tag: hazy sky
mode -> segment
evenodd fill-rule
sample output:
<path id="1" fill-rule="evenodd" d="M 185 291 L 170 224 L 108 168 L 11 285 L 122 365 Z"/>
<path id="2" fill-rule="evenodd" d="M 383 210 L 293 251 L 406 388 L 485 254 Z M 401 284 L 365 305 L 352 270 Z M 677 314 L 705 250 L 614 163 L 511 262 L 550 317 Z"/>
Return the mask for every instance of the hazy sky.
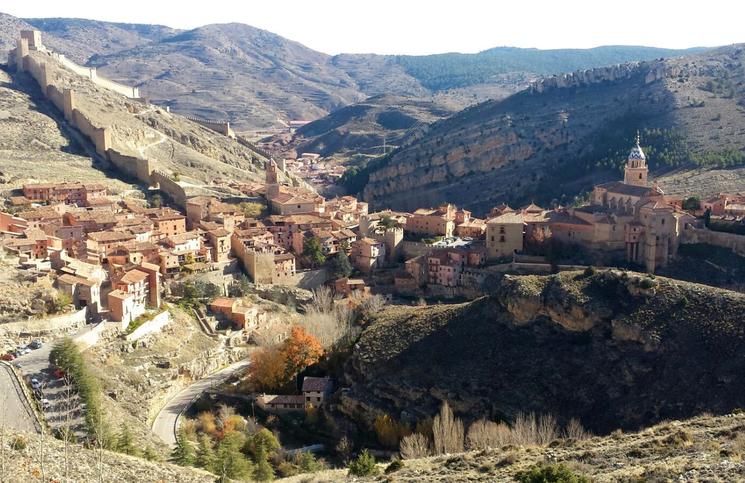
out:
<path id="1" fill-rule="evenodd" d="M 19 17 L 79 17 L 121 22 L 156 23 L 187 29 L 210 23 L 240 22 L 271 31 L 325 53 L 395 53 L 422 54 L 454 51 L 475 52 L 497 46 L 552 48 L 583 48 L 611 44 L 644 45 L 675 48 L 723 45 L 745 41 L 745 3 L 741 0 L 628 0 L 624 1 L 536 0 L 450 0 L 229 0 L 127 0 L 123 2 L 109 2 L 105 0 L 1 0 L 0 10 Z"/>

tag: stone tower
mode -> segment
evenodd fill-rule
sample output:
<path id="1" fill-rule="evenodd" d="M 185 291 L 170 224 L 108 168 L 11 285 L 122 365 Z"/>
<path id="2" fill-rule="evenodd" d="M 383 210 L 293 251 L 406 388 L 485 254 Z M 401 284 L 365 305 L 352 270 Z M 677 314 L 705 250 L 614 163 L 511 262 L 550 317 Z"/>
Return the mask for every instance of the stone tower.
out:
<path id="1" fill-rule="evenodd" d="M 637 132 L 636 144 L 631 150 L 628 157 L 624 172 L 624 183 L 630 185 L 639 186 L 648 187 L 648 168 L 646 164 L 646 158 L 644 153 L 640 146 L 640 140 L 639 135 Z"/>
<path id="2" fill-rule="evenodd" d="M 270 160 L 267 164 L 266 171 L 266 189 L 267 199 L 271 200 L 275 198 L 280 194 L 279 183 L 278 168 L 274 160 Z"/>

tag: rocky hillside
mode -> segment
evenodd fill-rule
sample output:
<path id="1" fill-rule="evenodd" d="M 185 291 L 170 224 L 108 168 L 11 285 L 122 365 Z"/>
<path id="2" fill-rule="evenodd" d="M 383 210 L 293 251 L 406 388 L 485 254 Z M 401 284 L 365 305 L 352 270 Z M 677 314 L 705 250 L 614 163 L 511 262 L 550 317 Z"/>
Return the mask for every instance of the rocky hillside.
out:
<path id="1" fill-rule="evenodd" d="M 685 172 L 698 166 L 730 168 L 745 162 L 745 83 L 745 51 L 741 45 L 675 59 L 627 64 L 547 79 L 533 89 L 516 94 L 504 100 L 482 103 L 432 125 L 429 131 L 361 173 L 365 199 L 379 207 L 408 208 L 447 201 L 459 203 L 480 213 L 501 202 L 521 203 L 533 200 L 546 202 L 589 189 L 594 182 L 617 179 L 637 129 L 642 130 L 642 140 L 655 175 L 678 169 L 669 187 L 662 178 L 662 187 L 679 191 L 693 187 L 683 180 Z M 699 187 L 700 194 L 706 195 L 725 189 L 737 189 L 739 174 Z"/>
<path id="2" fill-rule="evenodd" d="M 745 465 L 742 460 L 745 455 L 745 438 L 742 433 L 745 417 L 742 412 L 722 416 L 703 415 L 684 421 L 665 422 L 636 433 L 616 432 L 610 436 L 596 437 L 584 440 L 559 440 L 545 448 L 508 446 L 500 448 L 412 460 L 404 460 L 401 468 L 395 471 L 387 470 L 385 475 L 390 481 L 403 482 L 481 481 L 486 482 L 515 482 L 518 475 L 544 465 L 562 465 L 574 474 L 596 482 L 641 481 L 742 481 L 745 476 Z M 312 475 L 302 475 L 288 480 L 294 482 L 318 482 L 343 481 L 348 475 L 343 469 Z M 382 471 L 389 466 L 381 463 L 378 468 Z"/>
<path id="3" fill-rule="evenodd" d="M 214 119 L 228 119 L 242 129 L 276 128 L 293 119 L 317 119 L 336 109 L 378 94 L 421 97 L 433 96 L 462 108 L 487 99 L 502 98 L 525 87 L 537 76 L 634 60 L 641 60 L 678 55 L 684 51 L 638 47 L 606 47 L 582 50 L 549 50 L 498 48 L 475 54 L 447 54 L 427 56 L 396 56 L 345 54 L 329 56 L 269 32 L 241 24 L 210 25 L 187 31 L 156 25 L 135 25 L 79 19 L 20 19 L 0 13 L 0 47 L 4 52 L 14 44 L 19 29 L 33 27 L 43 31 L 45 44 L 81 63 L 97 66 L 109 78 L 139 85 L 143 94 L 182 113 Z"/>
<path id="4" fill-rule="evenodd" d="M 668 419 L 684 419 L 707 410 L 719 415 L 745 405 L 745 295 L 701 285 L 616 271 L 604 271 L 591 274 L 568 272 L 550 276 L 506 277 L 490 296 L 460 305 L 441 305 L 425 308 L 392 307 L 362 334 L 347 369 L 346 383 L 351 389 L 342 395 L 341 410 L 355 420 L 371 418 L 383 411 L 410 423 L 435 413 L 440 401 L 447 400 L 459 415 L 469 421 L 481 417 L 511 421 L 518 412 L 552 413 L 562 422 L 575 417 L 598 435 L 618 428 L 635 429 Z"/>
<path id="5" fill-rule="evenodd" d="M 10 434 L 6 432 L 2 441 L 2 481 L 57 481 L 82 482 L 101 481 L 122 483 L 137 482 L 145 483 L 160 482 L 208 483 L 215 481 L 215 476 L 203 471 L 162 462 L 152 462 L 142 459 L 104 450 L 89 449 L 77 444 L 71 444 L 66 448 L 64 442 L 48 435 L 44 437 L 25 434 Z"/>
<path id="6" fill-rule="evenodd" d="M 121 191 L 127 188 L 126 184 L 114 178 L 92 159 L 74 135 L 59 119 L 63 116 L 56 112 L 41 96 L 33 80 L 26 76 L 18 77 L 0 69 L 0 190 L 19 187 L 25 182 L 40 181 L 86 180 L 105 183 L 113 191 Z"/>
<path id="7" fill-rule="evenodd" d="M 380 95 L 339 109 L 324 117 L 299 128 L 288 145 L 298 152 L 315 152 L 325 156 L 348 153 L 373 155 L 382 153 L 384 143 L 389 151 L 404 142 L 405 138 L 411 129 L 429 124 L 453 114 L 458 108 L 432 99 L 413 98 L 389 95 Z"/>

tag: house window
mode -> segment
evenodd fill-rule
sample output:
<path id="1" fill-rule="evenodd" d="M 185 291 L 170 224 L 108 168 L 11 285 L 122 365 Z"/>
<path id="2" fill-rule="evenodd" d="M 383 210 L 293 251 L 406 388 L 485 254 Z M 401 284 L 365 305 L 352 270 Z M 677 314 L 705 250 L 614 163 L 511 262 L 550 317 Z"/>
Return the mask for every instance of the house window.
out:
<path id="1" fill-rule="evenodd" d="M 506 242 L 505 241 L 505 237 L 504 236 L 500 236 L 500 240 L 498 240 L 502 243 Z"/>
<path id="2" fill-rule="evenodd" d="M 500 226 L 499 234 L 500 232 L 500 234 L 504 234 L 505 232 L 505 228 L 504 226 Z"/>
<path id="3" fill-rule="evenodd" d="M 642 173 L 639 174 L 639 179 L 642 179 Z"/>
<path id="4" fill-rule="evenodd" d="M 665 223 L 665 219 L 662 219 L 661 222 L 662 225 L 666 224 Z"/>

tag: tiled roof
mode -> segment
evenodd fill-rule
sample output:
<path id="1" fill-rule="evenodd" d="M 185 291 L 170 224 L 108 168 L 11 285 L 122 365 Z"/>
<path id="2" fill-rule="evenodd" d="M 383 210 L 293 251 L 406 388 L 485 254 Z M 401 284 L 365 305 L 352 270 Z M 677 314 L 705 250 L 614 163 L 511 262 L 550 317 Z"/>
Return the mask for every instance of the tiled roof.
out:
<path id="1" fill-rule="evenodd" d="M 331 388 L 331 382 L 330 378 L 320 377 L 304 377 L 302 387 L 302 392 L 324 392 Z"/>

